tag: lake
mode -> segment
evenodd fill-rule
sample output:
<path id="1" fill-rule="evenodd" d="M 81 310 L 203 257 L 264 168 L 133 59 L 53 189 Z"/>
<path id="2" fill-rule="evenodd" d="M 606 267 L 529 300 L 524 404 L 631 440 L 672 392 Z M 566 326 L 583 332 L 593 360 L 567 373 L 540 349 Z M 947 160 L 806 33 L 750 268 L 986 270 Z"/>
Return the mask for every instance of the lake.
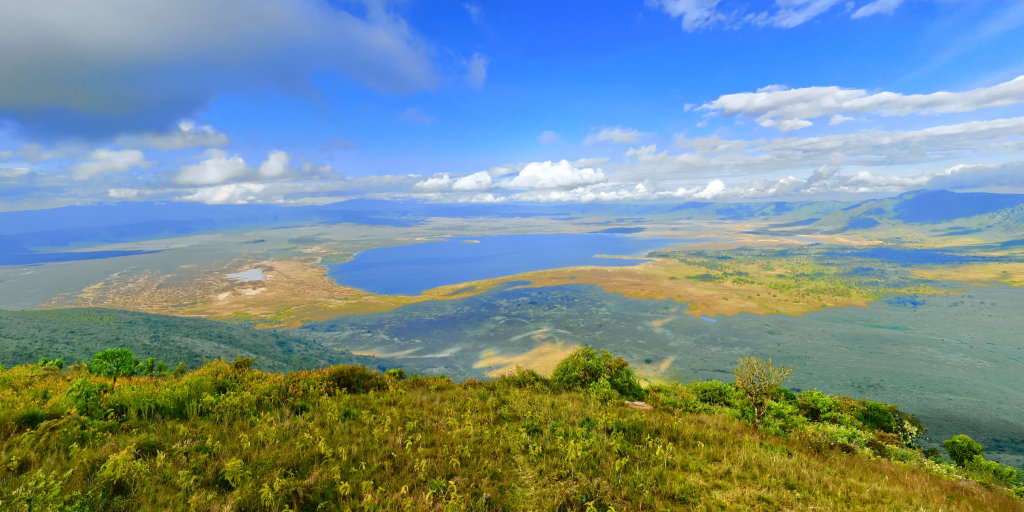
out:
<path id="1" fill-rule="evenodd" d="M 606 233 L 582 234 L 503 235 L 469 238 L 458 237 L 440 241 L 373 249 L 359 253 L 348 262 L 328 265 L 328 275 L 340 285 L 349 286 L 379 294 L 417 295 L 426 290 L 441 286 L 541 270 L 578 266 L 628 266 L 637 264 L 644 260 L 605 258 L 598 255 L 623 256 L 643 256 L 653 250 L 687 243 L 687 240 L 649 238 Z"/>

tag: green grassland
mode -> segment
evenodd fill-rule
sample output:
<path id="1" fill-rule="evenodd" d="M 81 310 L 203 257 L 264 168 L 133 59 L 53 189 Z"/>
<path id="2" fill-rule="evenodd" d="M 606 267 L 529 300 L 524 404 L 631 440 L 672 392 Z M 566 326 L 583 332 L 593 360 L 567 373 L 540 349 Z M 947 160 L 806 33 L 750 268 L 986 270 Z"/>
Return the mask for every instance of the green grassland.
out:
<path id="1" fill-rule="evenodd" d="M 399 370 L 381 374 L 352 365 L 286 374 L 254 370 L 249 359 L 232 364 L 217 359 L 188 374 L 124 377 L 113 383 L 80 365 L 60 370 L 52 366 L 23 365 L 0 372 L 0 509 L 15 511 L 74 510 L 823 510 L 1024 510 L 1019 484 L 1009 480 L 1004 468 L 979 463 L 963 468 L 927 458 L 912 445 L 921 428 L 912 417 L 884 404 L 807 391 L 796 395 L 778 389 L 758 430 L 751 426 L 750 407 L 737 387 L 715 381 L 639 389 L 619 358 L 615 372 L 587 380 L 586 366 L 560 366 L 550 381 L 528 370 L 487 382 L 469 380 L 458 385 L 443 377 L 406 377 Z M 646 400 L 650 408 L 631 408 L 622 395 Z"/>

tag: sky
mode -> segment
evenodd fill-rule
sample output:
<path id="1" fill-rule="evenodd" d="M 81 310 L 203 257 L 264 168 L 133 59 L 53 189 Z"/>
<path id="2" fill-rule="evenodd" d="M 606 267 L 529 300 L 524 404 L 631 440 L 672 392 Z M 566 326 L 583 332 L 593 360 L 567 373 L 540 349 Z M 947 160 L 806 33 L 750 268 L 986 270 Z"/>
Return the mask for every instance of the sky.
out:
<path id="1" fill-rule="evenodd" d="M 214 204 L 320 204 L 361 197 L 449 202 L 519 202 L 857 199 L 924 189 L 1024 192 L 1024 3 L 1017 0 L 595 0 L 590 2 L 367 0 L 121 0 L 0 2 L 0 172 L 0 211 L 123 201 L 193 201 Z"/>

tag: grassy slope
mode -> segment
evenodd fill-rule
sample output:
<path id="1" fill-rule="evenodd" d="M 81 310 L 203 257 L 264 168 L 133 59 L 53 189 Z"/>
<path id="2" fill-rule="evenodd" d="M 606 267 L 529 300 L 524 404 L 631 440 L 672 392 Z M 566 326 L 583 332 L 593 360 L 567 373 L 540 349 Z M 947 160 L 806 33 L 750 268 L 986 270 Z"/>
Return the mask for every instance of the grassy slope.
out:
<path id="1" fill-rule="evenodd" d="M 901 463 L 849 454 L 814 439 L 776 437 L 758 431 L 718 409 L 695 413 L 632 409 L 619 402 L 603 403 L 590 395 L 555 391 L 515 379 L 454 384 L 443 378 L 396 380 L 340 368 L 285 375 L 240 369 L 215 361 L 182 377 L 120 379 L 116 390 L 101 394 L 102 412 L 89 419 L 71 410 L 65 395 L 77 378 L 103 383 L 78 368 L 57 372 L 28 364 L 0 373 L 0 509 L 15 510 L 261 510 L 592 510 L 725 510 L 1024 510 L 1024 504 L 1000 491 L 925 471 L 926 461 Z"/>
<path id="2" fill-rule="evenodd" d="M 41 357 L 63 357 L 66 363 L 89 360 L 97 351 L 114 346 L 128 347 L 140 358 L 154 357 L 173 366 L 183 361 L 190 367 L 199 367 L 205 360 L 221 357 L 231 360 L 238 356 L 255 358 L 260 368 L 276 371 L 305 369 L 334 364 L 379 364 L 373 358 L 356 356 L 343 350 L 325 348 L 315 342 L 272 331 L 259 331 L 246 327 L 201 319 L 175 317 L 97 308 L 75 308 L 46 311 L 0 311 L 0 364 L 12 365 L 36 362 Z"/>

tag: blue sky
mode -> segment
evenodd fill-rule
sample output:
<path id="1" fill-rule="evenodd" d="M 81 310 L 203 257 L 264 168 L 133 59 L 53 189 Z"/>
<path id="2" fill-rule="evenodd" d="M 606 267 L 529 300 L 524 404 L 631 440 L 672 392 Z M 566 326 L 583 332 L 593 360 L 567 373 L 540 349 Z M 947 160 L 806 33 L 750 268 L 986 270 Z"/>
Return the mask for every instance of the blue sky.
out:
<path id="1" fill-rule="evenodd" d="M 573 2 L 474 2 L 274 0 L 224 1 L 186 0 L 133 3 L 99 0 L 84 7 L 71 0 L 49 0 L 5 8 L 0 33 L 0 66 L 0 210 L 129 200 L 312 204 L 356 197 L 413 198 L 435 201 L 769 200 L 868 197 L 922 188 L 1009 191 L 1024 190 L 1024 44 L 1024 5 L 1017 1 L 953 0 L 778 0 L 774 1 L 672 0 Z"/>

